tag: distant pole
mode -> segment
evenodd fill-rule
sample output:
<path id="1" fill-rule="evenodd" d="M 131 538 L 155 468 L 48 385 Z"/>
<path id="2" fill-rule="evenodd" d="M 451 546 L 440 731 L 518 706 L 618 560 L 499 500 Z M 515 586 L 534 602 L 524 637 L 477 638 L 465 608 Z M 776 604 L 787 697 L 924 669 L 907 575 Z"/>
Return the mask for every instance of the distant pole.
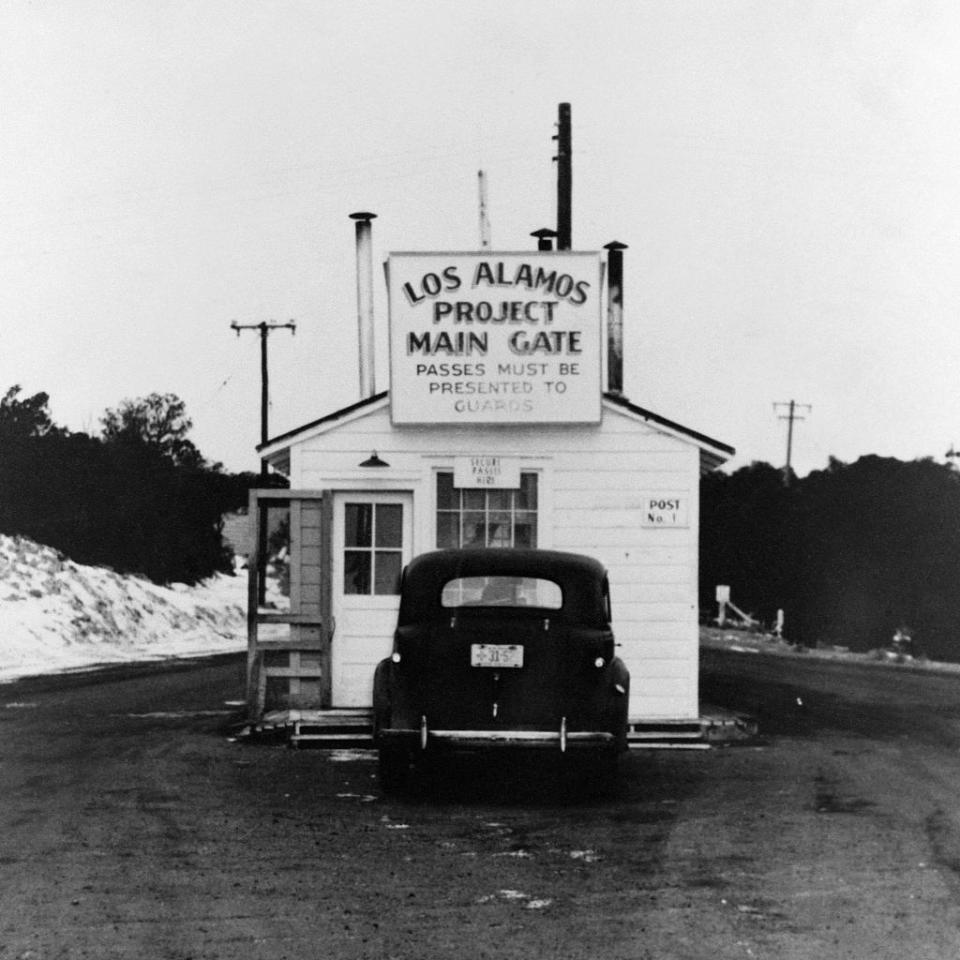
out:
<path id="1" fill-rule="evenodd" d="M 491 234 L 487 203 L 487 183 L 485 171 L 481 170 L 478 173 L 479 209 L 479 224 L 480 244 L 481 250 L 489 250 L 491 246 Z"/>
<path id="2" fill-rule="evenodd" d="M 555 138 L 557 142 L 557 155 L 555 159 L 558 165 L 557 186 L 557 250 L 571 250 L 572 240 L 572 163 L 571 108 L 569 103 L 560 103 L 559 108 L 558 131 Z"/>
<path id="3" fill-rule="evenodd" d="M 262 322 L 258 324 L 241 325 L 234 320 L 230 325 L 239 338 L 241 330 L 258 330 L 260 334 L 261 372 L 261 445 L 266 444 L 269 438 L 268 423 L 269 392 L 268 369 L 267 338 L 270 332 L 276 329 L 290 329 L 295 335 L 296 325 L 294 320 L 283 324 L 271 322 Z M 268 473 L 266 459 L 261 459 L 261 477 Z"/>
<path id="4" fill-rule="evenodd" d="M 798 408 L 812 411 L 812 406 L 808 404 L 798 404 L 793 399 L 788 402 L 774 403 L 775 412 L 784 407 L 788 408 L 788 414 L 780 415 L 779 419 L 788 421 L 786 463 L 784 469 L 784 485 L 789 487 L 791 478 L 792 449 L 793 439 L 793 425 L 795 420 L 804 420 L 805 418 L 796 412 Z"/>

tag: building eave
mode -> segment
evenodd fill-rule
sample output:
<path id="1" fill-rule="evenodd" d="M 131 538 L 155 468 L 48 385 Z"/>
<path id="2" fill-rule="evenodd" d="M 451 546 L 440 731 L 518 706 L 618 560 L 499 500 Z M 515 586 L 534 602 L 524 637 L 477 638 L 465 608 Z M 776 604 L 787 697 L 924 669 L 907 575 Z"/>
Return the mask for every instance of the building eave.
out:
<path id="1" fill-rule="evenodd" d="M 302 439 L 306 434 L 322 432 L 339 423 L 367 413 L 383 403 L 388 397 L 388 391 L 383 391 L 270 439 L 256 448 L 263 459 L 271 460 L 285 453 L 293 444 L 295 440 Z"/>
<path id="2" fill-rule="evenodd" d="M 258 446 L 257 451 L 271 466 L 283 473 L 289 471 L 290 449 L 296 442 L 309 436 L 325 432 L 345 422 L 365 415 L 388 404 L 388 391 L 383 391 L 279 435 Z M 602 400 L 613 407 L 678 438 L 694 443 L 700 450 L 701 472 L 705 473 L 717 468 L 736 454 L 734 448 L 697 431 L 693 430 L 634 404 L 619 394 L 605 393 Z"/>
<path id="3" fill-rule="evenodd" d="M 737 453 L 733 447 L 654 413 L 631 402 L 621 395 L 613 393 L 605 393 L 603 397 L 604 401 L 639 418 L 648 423 L 673 435 L 693 441 L 700 450 L 700 463 L 701 473 L 707 473 L 717 468 Z"/>

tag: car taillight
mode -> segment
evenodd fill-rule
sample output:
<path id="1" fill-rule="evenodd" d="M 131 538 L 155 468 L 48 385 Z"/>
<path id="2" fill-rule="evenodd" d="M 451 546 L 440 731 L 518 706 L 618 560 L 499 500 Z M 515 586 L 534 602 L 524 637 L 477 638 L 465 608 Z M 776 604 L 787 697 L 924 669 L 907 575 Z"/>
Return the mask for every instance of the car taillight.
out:
<path id="1" fill-rule="evenodd" d="M 392 663 L 398 664 L 401 660 L 401 656 L 399 652 L 394 652 L 391 656 Z"/>
<path id="2" fill-rule="evenodd" d="M 601 669 L 605 666 L 606 660 L 602 657 L 597 657 L 594 661 L 594 665 L 596 668 Z"/>

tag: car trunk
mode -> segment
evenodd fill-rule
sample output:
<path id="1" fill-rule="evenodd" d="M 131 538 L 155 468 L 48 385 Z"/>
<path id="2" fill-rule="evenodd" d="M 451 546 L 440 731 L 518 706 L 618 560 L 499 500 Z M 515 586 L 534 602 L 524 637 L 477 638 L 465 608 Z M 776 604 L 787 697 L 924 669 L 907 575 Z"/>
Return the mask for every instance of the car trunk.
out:
<path id="1" fill-rule="evenodd" d="M 432 729 L 483 730 L 557 730 L 563 717 L 577 725 L 584 722 L 583 681 L 601 672 L 591 665 L 604 641 L 599 631 L 575 631 L 547 611 L 537 614 L 533 610 L 505 620 L 501 611 L 495 618 L 485 611 L 460 611 L 448 621 L 426 628 L 416 643 L 419 708 Z M 487 657 L 517 657 L 516 651 L 503 651 L 506 647 L 522 648 L 522 666 L 475 665 L 480 657 L 475 648 L 484 646 Z"/>

